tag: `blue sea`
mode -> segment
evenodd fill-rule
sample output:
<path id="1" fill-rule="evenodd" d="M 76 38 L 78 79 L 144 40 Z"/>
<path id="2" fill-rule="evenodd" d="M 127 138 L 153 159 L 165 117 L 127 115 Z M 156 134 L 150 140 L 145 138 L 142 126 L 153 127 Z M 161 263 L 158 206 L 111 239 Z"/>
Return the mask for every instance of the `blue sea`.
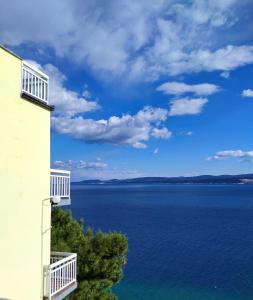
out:
<path id="1" fill-rule="evenodd" d="M 85 224 L 104 231 L 119 231 L 127 235 L 129 240 L 129 246 L 128 261 L 123 280 L 114 289 L 120 300 L 245 300 L 253 300 L 253 185 L 134 185 L 91 185 L 72 186 L 72 203 L 71 208 L 73 215 L 77 218 L 84 218 Z"/>

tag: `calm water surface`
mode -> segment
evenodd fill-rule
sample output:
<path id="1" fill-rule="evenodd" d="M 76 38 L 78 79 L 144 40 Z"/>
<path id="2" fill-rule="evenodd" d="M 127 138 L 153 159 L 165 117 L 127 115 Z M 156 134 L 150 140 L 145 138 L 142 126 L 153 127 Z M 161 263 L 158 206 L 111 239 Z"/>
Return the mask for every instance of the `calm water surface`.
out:
<path id="1" fill-rule="evenodd" d="M 193 185 L 114 185 L 106 186 L 101 185 L 89 186 L 82 186 L 72 186 L 72 204 L 71 208 L 74 216 L 78 218 L 83 217 L 86 224 L 103 231 L 114 230 L 127 234 L 129 239 L 129 247 L 128 262 L 123 281 L 114 289 L 120 300 L 221 300 L 253 300 L 253 186 L 233 185 Z"/>

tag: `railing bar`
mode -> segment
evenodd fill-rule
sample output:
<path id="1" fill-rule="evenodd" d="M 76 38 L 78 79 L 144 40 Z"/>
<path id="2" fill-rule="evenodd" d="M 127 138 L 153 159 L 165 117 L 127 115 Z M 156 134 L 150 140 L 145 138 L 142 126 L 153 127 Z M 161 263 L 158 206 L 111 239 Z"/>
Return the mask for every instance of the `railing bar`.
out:
<path id="1" fill-rule="evenodd" d="M 39 95 L 41 99 L 43 99 L 42 94 L 42 82 L 40 79 L 39 84 Z"/>
<path id="2" fill-rule="evenodd" d="M 37 76 L 33 75 L 33 94 L 36 95 L 36 77 Z"/>
<path id="3" fill-rule="evenodd" d="M 30 74 L 30 93 L 33 94 L 33 76 L 34 75 Z"/>
<path id="4" fill-rule="evenodd" d="M 58 269 L 57 272 L 57 290 L 60 290 L 61 289 L 60 282 L 60 277 L 61 279 L 60 274 L 60 269 Z"/>
<path id="5" fill-rule="evenodd" d="M 64 194 L 63 193 L 62 186 L 63 188 L 63 179 L 61 176 L 60 180 L 61 184 L 60 182 L 60 195 Z"/>
<path id="6" fill-rule="evenodd" d="M 64 265 L 66 265 L 66 266 L 71 264 L 72 260 L 70 261 L 63 261 L 65 262 L 58 261 L 59 265 L 57 266 L 53 266 L 56 264 L 58 263 L 55 263 L 51 264 L 51 268 L 55 271 L 59 269 Z M 64 260 L 66 259 L 61 259 Z"/>
<path id="7" fill-rule="evenodd" d="M 37 80 L 37 94 L 38 98 L 42 98 L 40 96 L 40 81 L 38 77 Z"/>
<path id="8" fill-rule="evenodd" d="M 36 76 L 32 75 L 31 76 L 31 92 L 34 96 L 35 93 L 34 88 L 34 77 Z"/>
<path id="9" fill-rule="evenodd" d="M 59 193 L 59 179 L 60 178 L 56 177 L 56 195 L 60 194 Z"/>
<path id="10" fill-rule="evenodd" d="M 60 290 L 62 287 L 62 269 L 63 268 L 59 269 L 59 276 Z"/>
<path id="11" fill-rule="evenodd" d="M 59 195 L 59 177 L 56 177 L 57 183 L 57 195 Z"/>
<path id="12" fill-rule="evenodd" d="M 74 265 L 72 261 L 71 268 L 72 270 L 71 281 L 72 283 L 74 276 Z"/>
<path id="13" fill-rule="evenodd" d="M 54 181 L 55 179 L 55 188 L 54 195 L 57 195 L 57 177 L 55 177 Z"/>
<path id="14" fill-rule="evenodd" d="M 54 281 L 53 294 L 56 290 L 56 272 L 54 272 Z"/>
<path id="15" fill-rule="evenodd" d="M 70 263 L 70 272 L 69 283 L 72 279 L 72 263 Z"/>
<path id="16" fill-rule="evenodd" d="M 48 86 L 47 82 L 45 83 L 46 87 L 45 98 L 47 102 L 48 100 Z"/>
<path id="17" fill-rule="evenodd" d="M 55 271 L 54 273 L 55 279 L 54 292 L 57 290 L 57 272 Z"/>
<path id="18" fill-rule="evenodd" d="M 68 279 L 67 277 L 68 280 L 68 284 L 70 282 L 71 274 L 71 264 L 69 264 L 68 267 L 69 272 L 68 275 Z"/>
<path id="19" fill-rule="evenodd" d="M 76 259 L 74 263 L 75 269 L 75 279 L 76 277 Z"/>
<path id="20" fill-rule="evenodd" d="M 74 278 L 74 262 L 72 262 L 72 282 Z"/>
<path id="21" fill-rule="evenodd" d="M 34 96 L 35 93 L 34 88 L 34 75 L 31 75 L 31 92 Z"/>
<path id="22" fill-rule="evenodd" d="M 29 77 L 29 92 L 31 95 L 32 91 L 32 74 L 28 73 Z"/>
<path id="23" fill-rule="evenodd" d="M 35 77 L 35 86 L 34 84 L 35 90 L 35 94 L 37 98 L 38 96 L 38 80 L 36 76 Z"/>
<path id="24" fill-rule="evenodd" d="M 22 88 L 24 91 L 25 87 L 25 71 L 22 67 Z"/>
<path id="25" fill-rule="evenodd" d="M 70 176 L 68 179 L 68 193 L 70 196 Z"/>
<path id="26" fill-rule="evenodd" d="M 65 181 L 65 195 L 68 195 L 68 178 L 66 178 Z"/>
<path id="27" fill-rule="evenodd" d="M 53 196 L 56 195 L 56 178 L 54 176 L 54 189 Z"/>
<path id="28" fill-rule="evenodd" d="M 54 287 L 53 292 L 55 292 L 57 288 L 57 275 L 55 271 L 54 274 Z"/>
<path id="29" fill-rule="evenodd" d="M 31 74 L 27 73 L 28 77 L 27 75 L 28 85 L 28 90 L 27 90 L 30 94 L 31 86 L 30 79 L 30 75 Z"/>
<path id="30" fill-rule="evenodd" d="M 60 182 L 61 180 L 58 176 L 58 190 L 57 195 L 60 195 Z"/>
<path id="31" fill-rule="evenodd" d="M 52 196 L 52 186 L 53 188 L 52 180 L 52 176 L 50 176 L 50 196 Z"/>
<path id="32" fill-rule="evenodd" d="M 46 83 L 44 81 L 43 83 L 43 95 L 45 102 L 47 100 L 45 96 L 46 87 Z"/>

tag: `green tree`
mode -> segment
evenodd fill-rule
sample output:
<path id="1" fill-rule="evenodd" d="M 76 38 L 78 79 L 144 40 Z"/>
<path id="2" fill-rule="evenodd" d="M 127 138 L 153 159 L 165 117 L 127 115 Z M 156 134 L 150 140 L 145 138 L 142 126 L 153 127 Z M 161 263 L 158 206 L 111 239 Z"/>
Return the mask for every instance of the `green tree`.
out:
<path id="1" fill-rule="evenodd" d="M 114 232 L 104 233 L 100 231 L 95 233 L 90 228 L 84 229 L 82 220 L 78 221 L 74 219 L 69 211 L 64 211 L 59 208 L 54 208 L 52 212 L 52 221 L 51 244 L 54 251 L 76 252 L 78 256 L 78 266 L 77 270 L 78 288 L 67 298 L 70 300 L 114 300 L 118 298 L 111 291 L 112 286 L 120 281 L 123 275 L 123 269 L 126 263 L 126 257 L 128 246 L 127 237 L 122 234 Z"/>

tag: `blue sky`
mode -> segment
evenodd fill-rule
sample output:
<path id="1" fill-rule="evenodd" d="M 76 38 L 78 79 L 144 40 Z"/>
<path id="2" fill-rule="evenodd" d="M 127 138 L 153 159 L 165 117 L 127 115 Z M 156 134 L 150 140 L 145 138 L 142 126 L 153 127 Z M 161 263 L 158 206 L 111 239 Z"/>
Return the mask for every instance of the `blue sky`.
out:
<path id="1" fill-rule="evenodd" d="M 236 173 L 249 173 L 253 171 L 253 141 L 252 136 L 253 120 L 253 4 L 250 0 L 238 1 L 234 0 L 144 1 L 93 1 L 89 0 L 21 1 L 16 0 L 11 3 L 3 3 L 0 13 L 0 42 L 45 72 L 50 76 L 50 102 L 57 107 L 51 118 L 51 163 L 54 167 L 71 169 L 73 180 L 92 178 L 123 178 L 143 176 L 167 176 Z"/>

